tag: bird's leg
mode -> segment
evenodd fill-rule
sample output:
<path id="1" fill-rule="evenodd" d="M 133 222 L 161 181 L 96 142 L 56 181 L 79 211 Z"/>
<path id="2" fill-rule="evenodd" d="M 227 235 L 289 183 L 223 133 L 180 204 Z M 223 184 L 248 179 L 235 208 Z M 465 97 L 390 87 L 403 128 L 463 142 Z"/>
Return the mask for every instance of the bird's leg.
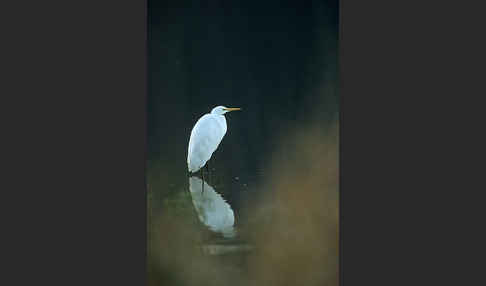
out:
<path id="1" fill-rule="evenodd" d="M 202 182 L 202 193 L 204 193 L 204 168 L 205 167 L 201 168 Z"/>
<path id="2" fill-rule="evenodd" d="M 212 183 L 211 182 L 211 178 L 210 171 L 209 162 L 206 163 L 206 164 L 208 175 L 208 184 Z"/>

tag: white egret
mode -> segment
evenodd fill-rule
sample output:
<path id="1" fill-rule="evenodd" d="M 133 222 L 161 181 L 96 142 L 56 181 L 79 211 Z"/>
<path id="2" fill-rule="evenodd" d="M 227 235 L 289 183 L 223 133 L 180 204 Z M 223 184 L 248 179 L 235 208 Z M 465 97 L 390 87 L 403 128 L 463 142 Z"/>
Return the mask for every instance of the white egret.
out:
<path id="1" fill-rule="evenodd" d="M 188 167 L 188 171 L 192 173 L 196 172 L 202 168 L 210 159 L 213 153 L 219 145 L 227 131 L 227 126 L 224 114 L 231 111 L 240 110 L 240 108 L 230 108 L 223 106 L 214 107 L 211 112 L 202 116 L 196 123 L 191 132 L 188 149 L 187 161 Z"/>

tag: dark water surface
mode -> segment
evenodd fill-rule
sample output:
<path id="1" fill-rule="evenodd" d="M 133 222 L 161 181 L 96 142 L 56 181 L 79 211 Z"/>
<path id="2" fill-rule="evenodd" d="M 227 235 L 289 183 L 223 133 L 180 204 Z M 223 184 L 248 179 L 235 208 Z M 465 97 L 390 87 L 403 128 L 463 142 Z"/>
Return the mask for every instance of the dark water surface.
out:
<path id="1" fill-rule="evenodd" d="M 217 169 L 213 169 L 209 179 L 205 175 L 204 188 L 203 192 L 201 178 L 196 175 L 170 180 L 163 190 L 149 185 L 148 218 L 148 237 L 149 245 L 148 254 L 150 271 L 149 278 L 153 285 L 223 285 L 239 276 L 237 284 L 249 280 L 248 266 L 245 261 L 250 252 L 255 250 L 256 244 L 249 238 L 247 231 L 252 212 L 251 206 L 258 198 L 258 180 L 247 173 L 229 178 L 222 178 L 217 174 Z M 181 274 L 186 270 L 191 277 L 199 277 L 194 281 Z M 200 277 L 200 269 L 204 269 L 209 265 L 214 265 L 211 269 L 204 270 L 205 274 Z M 218 277 L 222 279 L 221 283 L 213 282 Z M 173 262 L 179 259 L 182 265 Z M 195 265 L 187 267 L 186 263 Z M 160 260 L 165 261 L 160 265 Z M 169 279 L 174 276 L 174 280 Z"/>

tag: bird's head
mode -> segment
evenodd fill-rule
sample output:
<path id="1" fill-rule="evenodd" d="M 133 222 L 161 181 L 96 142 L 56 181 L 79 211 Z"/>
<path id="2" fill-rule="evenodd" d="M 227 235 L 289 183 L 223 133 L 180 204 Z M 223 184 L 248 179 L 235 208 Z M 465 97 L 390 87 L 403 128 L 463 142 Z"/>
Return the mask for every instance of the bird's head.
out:
<path id="1" fill-rule="evenodd" d="M 231 111 L 241 110 L 241 108 L 230 108 L 223 106 L 218 106 L 214 108 L 213 108 L 211 112 L 211 114 L 223 115 L 224 114 Z"/>

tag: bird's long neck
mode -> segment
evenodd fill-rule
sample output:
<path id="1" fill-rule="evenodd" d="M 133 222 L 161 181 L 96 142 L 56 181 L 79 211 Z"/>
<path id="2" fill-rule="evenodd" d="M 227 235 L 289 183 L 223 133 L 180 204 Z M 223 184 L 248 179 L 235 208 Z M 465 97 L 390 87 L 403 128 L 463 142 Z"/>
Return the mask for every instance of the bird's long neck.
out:
<path id="1" fill-rule="evenodd" d="M 225 116 L 223 115 L 217 114 L 218 122 L 225 131 L 227 127 Z"/>

